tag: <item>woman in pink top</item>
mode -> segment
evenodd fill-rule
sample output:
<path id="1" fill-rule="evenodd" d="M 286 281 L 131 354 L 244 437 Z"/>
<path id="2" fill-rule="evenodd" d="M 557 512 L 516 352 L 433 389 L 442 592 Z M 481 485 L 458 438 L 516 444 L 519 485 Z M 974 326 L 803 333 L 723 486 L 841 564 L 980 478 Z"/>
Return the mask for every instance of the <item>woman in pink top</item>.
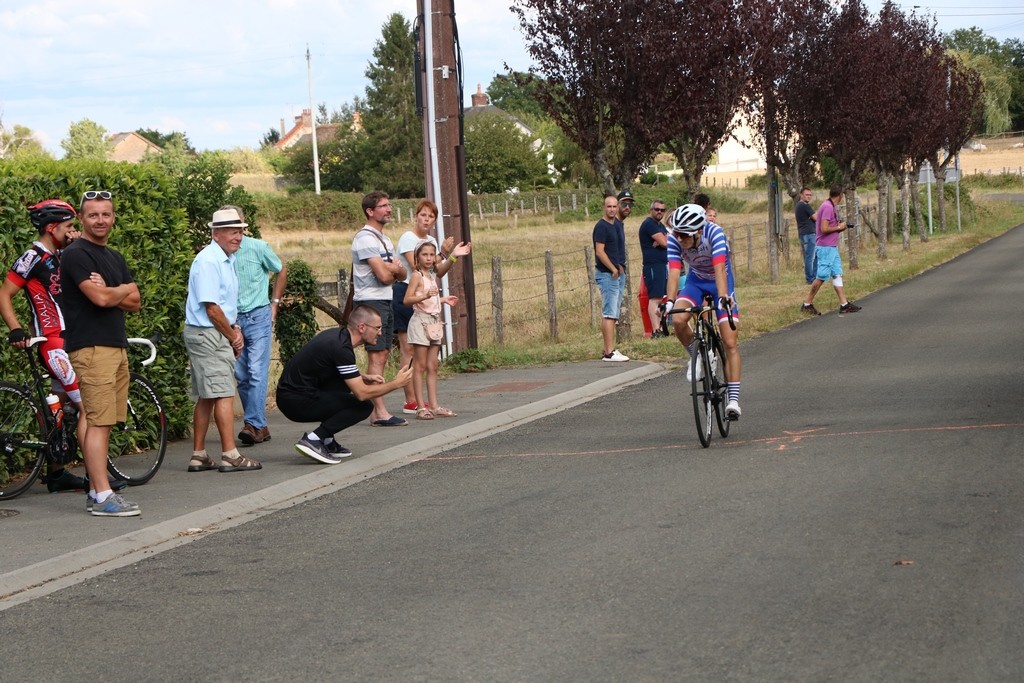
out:
<path id="1" fill-rule="evenodd" d="M 440 296 L 437 281 L 436 267 L 437 255 L 436 248 L 432 240 L 423 240 L 417 244 L 413 255 L 414 269 L 404 300 L 405 305 L 413 307 L 413 313 L 407 329 L 408 341 L 413 348 L 414 392 L 418 406 L 417 419 L 428 420 L 438 417 L 455 417 L 456 413 L 439 405 L 437 397 L 437 370 L 439 359 L 439 350 L 442 339 L 438 334 L 436 339 L 431 338 L 431 330 L 441 330 L 441 306 L 446 303 L 450 306 L 456 306 L 458 298 L 454 296 Z M 424 401 L 423 388 L 423 374 L 426 372 L 427 396 Z"/>

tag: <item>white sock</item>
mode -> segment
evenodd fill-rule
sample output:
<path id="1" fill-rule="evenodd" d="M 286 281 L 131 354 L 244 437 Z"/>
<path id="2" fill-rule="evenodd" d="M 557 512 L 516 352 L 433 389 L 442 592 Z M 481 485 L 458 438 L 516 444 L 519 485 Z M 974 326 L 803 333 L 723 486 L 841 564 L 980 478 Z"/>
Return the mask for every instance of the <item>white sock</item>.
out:
<path id="1" fill-rule="evenodd" d="M 319 436 L 314 433 L 316 432 L 309 432 L 306 436 L 307 439 L 315 442 L 320 440 Z"/>
<path id="2" fill-rule="evenodd" d="M 94 501 L 98 503 L 103 503 L 109 496 L 113 494 L 113 490 L 105 490 L 107 491 L 98 492 L 93 495 Z"/>

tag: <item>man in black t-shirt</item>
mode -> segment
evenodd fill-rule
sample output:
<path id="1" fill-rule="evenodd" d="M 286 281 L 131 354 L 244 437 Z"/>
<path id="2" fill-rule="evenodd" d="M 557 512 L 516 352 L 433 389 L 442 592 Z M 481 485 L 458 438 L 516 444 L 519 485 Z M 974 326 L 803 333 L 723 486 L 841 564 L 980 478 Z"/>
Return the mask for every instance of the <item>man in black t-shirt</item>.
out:
<path id="1" fill-rule="evenodd" d="M 373 344 L 381 333 L 382 325 L 380 314 L 369 306 L 359 305 L 351 312 L 346 328 L 333 328 L 320 333 L 304 346 L 287 362 L 279 380 L 276 393 L 277 407 L 288 419 L 298 422 L 320 421 L 320 425 L 311 432 L 305 433 L 295 445 L 297 452 L 326 464 L 336 464 L 353 453 L 335 440 L 335 434 L 366 419 L 374 408 L 371 399 L 381 397 L 408 384 L 413 376 L 411 366 L 402 367 L 393 381 L 385 382 L 383 376 L 362 374 L 357 367 L 354 348 L 364 344 Z"/>
<path id="2" fill-rule="evenodd" d="M 815 260 L 816 234 L 816 213 L 810 203 L 813 196 L 811 189 L 805 186 L 801 189 L 798 200 L 795 206 L 795 215 L 804 263 L 805 277 L 807 284 L 811 284 L 815 278 L 816 268 Z"/>
<path id="3" fill-rule="evenodd" d="M 66 328 L 64 334 L 65 348 L 78 375 L 83 407 L 88 424 L 85 442 L 81 444 L 90 486 L 87 496 L 87 509 L 95 516 L 139 516 L 139 506 L 112 492 L 106 469 L 110 433 L 114 423 L 126 421 L 129 377 L 124 313 L 140 311 L 141 303 L 139 290 L 122 255 L 106 244 L 115 222 L 112 193 L 100 190 L 84 192 L 78 215 L 83 235 L 64 250 L 61 261 L 60 277 Z"/>

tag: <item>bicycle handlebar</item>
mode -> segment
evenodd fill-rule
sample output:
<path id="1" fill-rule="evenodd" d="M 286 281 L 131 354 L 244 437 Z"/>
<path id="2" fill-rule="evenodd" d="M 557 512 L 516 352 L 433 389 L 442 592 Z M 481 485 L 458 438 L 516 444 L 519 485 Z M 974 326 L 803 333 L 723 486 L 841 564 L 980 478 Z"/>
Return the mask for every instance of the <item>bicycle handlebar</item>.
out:
<path id="1" fill-rule="evenodd" d="M 705 303 L 701 305 L 697 305 L 690 307 L 675 307 L 664 316 L 669 319 L 673 314 L 686 312 L 698 316 L 706 312 L 718 310 L 714 300 L 708 295 L 705 299 Z M 728 323 L 731 330 L 735 330 L 736 328 L 733 316 L 730 308 L 725 308 L 727 315 Z"/>
<path id="2" fill-rule="evenodd" d="M 149 347 L 149 356 L 140 363 L 144 366 L 148 366 L 155 361 L 157 354 L 156 346 L 153 341 L 149 339 L 133 337 L 127 339 L 128 343 L 133 344 L 140 344 Z M 40 343 L 47 341 L 48 337 L 30 337 L 26 342 L 26 349 L 30 348 Z"/>

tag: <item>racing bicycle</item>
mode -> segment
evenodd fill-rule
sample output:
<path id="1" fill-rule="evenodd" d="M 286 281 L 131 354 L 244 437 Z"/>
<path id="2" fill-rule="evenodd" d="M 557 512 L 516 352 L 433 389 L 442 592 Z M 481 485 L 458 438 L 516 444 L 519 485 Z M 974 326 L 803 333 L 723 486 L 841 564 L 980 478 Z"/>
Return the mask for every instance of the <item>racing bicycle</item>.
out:
<path id="1" fill-rule="evenodd" d="M 673 308 L 663 319 L 664 328 L 667 334 L 667 319 L 676 313 L 688 312 L 693 315 L 694 333 L 698 351 L 690 360 L 690 380 L 694 411 L 699 439 L 703 447 L 709 447 L 715 422 L 721 437 L 726 438 L 729 434 L 731 421 L 724 411 L 728 399 L 728 387 L 726 379 L 726 358 L 715 315 L 716 309 L 714 297 L 707 293 L 701 305 Z M 736 329 L 731 308 L 726 309 L 730 329 Z"/>
<path id="2" fill-rule="evenodd" d="M 0 380 L 0 501 L 14 498 L 29 489 L 48 459 L 55 464 L 68 464 L 79 459 L 79 447 L 75 429 L 80 418 L 74 405 L 66 401 L 52 411 L 46 400 L 51 392 L 49 375 L 31 347 L 44 341 L 46 337 L 34 337 L 27 340 L 26 351 L 32 380 L 27 384 Z M 150 382 L 142 374 L 130 372 L 126 420 L 111 429 L 108 457 L 108 472 L 132 485 L 143 485 L 156 474 L 164 459 L 167 443 L 167 418 L 160 397 Z M 157 354 L 154 340 L 130 337 L 127 342 L 148 347 L 149 355 L 141 364 L 147 366 L 154 362 Z"/>

